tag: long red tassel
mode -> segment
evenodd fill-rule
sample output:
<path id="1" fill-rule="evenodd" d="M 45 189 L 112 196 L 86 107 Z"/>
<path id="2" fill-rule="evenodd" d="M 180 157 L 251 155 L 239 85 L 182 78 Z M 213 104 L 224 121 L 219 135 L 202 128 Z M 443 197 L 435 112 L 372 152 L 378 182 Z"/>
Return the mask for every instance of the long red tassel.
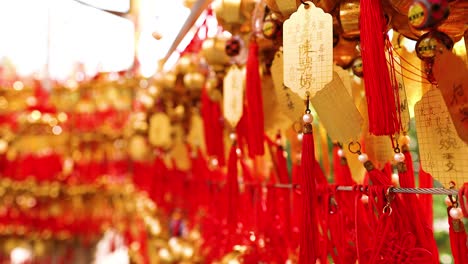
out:
<path id="1" fill-rule="evenodd" d="M 412 224 L 413 231 L 421 246 L 428 250 L 432 252 L 433 263 L 439 263 L 438 252 L 437 246 L 432 230 L 432 226 L 428 226 L 426 219 L 423 219 L 422 214 L 414 213 L 420 210 L 421 206 L 420 202 L 416 194 L 406 194 L 404 201 L 407 205 L 406 209 L 410 211 L 405 215 L 412 215 L 412 221 L 408 222 Z M 399 174 L 400 187 L 415 188 L 415 180 L 413 164 L 412 157 L 410 151 L 404 148 L 403 152 L 405 159 L 401 165 L 397 165 Z"/>
<path id="2" fill-rule="evenodd" d="M 335 180 L 335 184 L 340 185 L 348 186 L 356 184 L 357 183 L 353 180 L 351 172 L 349 167 L 347 163 L 346 157 L 338 155 L 339 152 L 344 152 L 338 146 L 334 146 L 333 151 L 333 165 Z"/>
<path id="3" fill-rule="evenodd" d="M 230 150 L 228 162 L 227 175 L 226 183 L 227 195 L 227 206 L 228 210 L 227 219 L 228 229 L 231 235 L 235 233 L 236 231 L 239 218 L 239 203 L 240 195 L 238 177 L 238 169 L 237 167 L 238 157 L 236 152 L 237 146 L 236 142 L 233 143 Z"/>
<path id="4" fill-rule="evenodd" d="M 368 106 L 369 128 L 370 133 L 376 135 L 392 135 L 400 130 L 400 123 L 395 102 L 395 92 L 391 84 L 386 61 L 384 36 L 385 32 L 385 21 L 384 14 L 382 10 L 381 1 L 371 0 L 360 0 L 360 32 L 361 48 L 366 96 Z"/>
<path id="5" fill-rule="evenodd" d="M 306 264 L 315 263 L 319 254 L 319 234 L 316 214 L 317 200 L 316 184 L 315 176 L 313 173 L 315 169 L 314 167 L 318 165 L 315 159 L 315 153 L 314 140 L 312 132 L 312 125 L 309 123 L 304 125 L 304 132 L 302 142 L 301 173 L 301 183 L 302 201 L 302 212 L 300 230 L 300 243 L 299 264 Z"/>
<path id="6" fill-rule="evenodd" d="M 454 261 L 454 264 L 464 264 L 468 263 L 467 235 L 464 226 L 463 221 L 459 219 L 453 219 L 450 215 L 449 211 L 453 208 L 450 206 L 447 210 L 449 225 L 450 226 L 449 231 L 450 241 L 452 253 Z"/>
<path id="7" fill-rule="evenodd" d="M 222 118 L 222 114 L 220 104 L 211 100 L 208 94 L 206 87 L 202 88 L 201 101 L 201 115 L 203 120 L 204 128 L 204 133 L 206 145 L 207 152 L 208 156 L 216 157 L 220 166 L 222 166 L 225 164 L 225 160 L 223 134 L 223 126 L 221 122 Z"/>
<path id="8" fill-rule="evenodd" d="M 284 229 L 286 233 L 288 243 L 292 240 L 291 219 L 291 189 L 286 188 L 281 190 L 279 188 L 276 192 L 280 194 L 279 199 L 280 208 L 282 208 L 282 214 L 279 216 L 284 224 Z M 290 182 L 286 159 L 284 155 L 284 150 L 282 145 L 278 143 L 276 154 L 278 177 L 281 184 L 289 184 Z M 278 135 L 277 139 L 279 140 L 280 136 Z"/>
<path id="9" fill-rule="evenodd" d="M 258 49 L 258 45 L 255 40 L 251 40 L 249 47 L 249 51 L 246 68 L 246 96 L 248 109 L 247 114 L 248 128 L 249 132 L 248 134 L 251 138 L 248 146 L 249 154 L 251 157 L 264 154 L 264 118 L 261 79 L 259 70 Z"/>
<path id="10" fill-rule="evenodd" d="M 433 211 L 433 199 L 432 195 L 420 195 L 419 198 L 421 206 L 421 211 L 422 211 L 426 221 L 428 225 L 432 228 L 433 226 L 433 218 L 434 220 Z M 429 173 L 425 172 L 420 166 L 419 175 L 419 187 L 422 188 L 432 188 L 433 186 L 433 179 L 432 177 Z"/>

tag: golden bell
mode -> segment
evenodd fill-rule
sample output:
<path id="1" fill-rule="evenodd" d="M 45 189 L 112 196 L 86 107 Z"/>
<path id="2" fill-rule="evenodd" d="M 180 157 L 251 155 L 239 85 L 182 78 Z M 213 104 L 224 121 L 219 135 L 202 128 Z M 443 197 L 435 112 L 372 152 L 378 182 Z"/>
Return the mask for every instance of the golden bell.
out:
<path id="1" fill-rule="evenodd" d="M 410 7 L 414 2 L 413 0 L 389 0 L 389 2 L 394 9 L 399 13 L 406 16 Z"/>
<path id="2" fill-rule="evenodd" d="M 192 90 L 198 90 L 202 88 L 204 84 L 205 80 L 205 76 L 202 74 L 198 72 L 191 72 L 193 73 L 188 73 L 185 75 L 183 80 L 184 82 L 185 87 Z"/>
<path id="3" fill-rule="evenodd" d="M 227 38 L 223 36 L 215 36 L 217 37 L 207 39 L 203 42 L 202 47 L 202 55 L 205 59 L 208 64 L 212 66 L 216 66 L 223 67 L 229 63 L 229 58 L 225 51 L 226 41 L 227 43 Z"/>
<path id="4" fill-rule="evenodd" d="M 179 74 L 185 74 L 192 70 L 194 68 L 194 64 L 192 61 L 191 57 L 187 56 L 189 55 L 183 55 L 178 61 L 176 67 L 176 72 Z"/>
<path id="5" fill-rule="evenodd" d="M 446 33 L 450 37 L 451 37 L 454 42 L 458 42 L 463 36 L 465 31 L 468 30 L 468 1 L 454 1 L 450 6 L 450 13 L 448 17 L 436 30 Z"/>
<path id="6" fill-rule="evenodd" d="M 360 34 L 359 24 L 359 20 L 360 4 L 359 0 L 344 0 L 340 5 L 339 9 L 339 14 L 341 26 L 343 30 L 342 34 L 343 38 L 352 39 L 358 38 Z"/>
<path id="7" fill-rule="evenodd" d="M 332 12 L 340 1 L 338 0 L 312 0 L 312 1 L 316 7 L 319 7 L 323 9 L 325 13 L 326 12 L 328 13 Z M 302 3 L 299 1 L 295 1 L 300 3 L 297 4 Z"/>
<path id="8" fill-rule="evenodd" d="M 162 86 L 165 88 L 174 88 L 176 81 L 177 77 L 175 73 L 171 72 L 168 72 L 163 74 Z"/>

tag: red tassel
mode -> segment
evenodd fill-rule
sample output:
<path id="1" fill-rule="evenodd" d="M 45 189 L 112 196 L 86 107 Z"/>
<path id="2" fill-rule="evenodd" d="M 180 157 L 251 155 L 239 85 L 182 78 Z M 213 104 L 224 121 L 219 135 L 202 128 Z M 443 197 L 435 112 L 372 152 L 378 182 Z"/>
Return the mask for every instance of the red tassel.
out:
<path id="1" fill-rule="evenodd" d="M 279 194 L 279 207 L 282 208 L 282 214 L 280 214 L 280 218 L 284 225 L 284 229 L 286 233 L 288 245 L 292 238 L 291 221 L 292 214 L 291 216 L 291 189 L 284 188 L 286 189 L 279 189 L 275 191 Z M 281 184 L 288 184 L 291 182 L 289 176 L 286 159 L 284 155 L 284 150 L 282 146 L 278 144 L 276 155 L 278 173 L 278 177 Z"/>
<path id="2" fill-rule="evenodd" d="M 220 104 L 211 100 L 206 89 L 207 88 L 203 88 L 201 98 L 202 107 L 201 108 L 201 114 L 203 121 L 204 127 L 204 131 L 207 153 L 209 156 L 216 157 L 220 166 L 224 166 L 225 162 L 224 145 L 223 138 L 222 114 Z"/>
<path id="3" fill-rule="evenodd" d="M 450 226 L 449 231 L 450 241 L 452 253 L 454 260 L 454 264 L 464 264 L 468 263 L 467 235 L 464 226 L 463 221 L 458 219 L 453 219 L 449 213 L 451 208 L 450 206 L 447 210 L 449 225 Z"/>
<path id="4" fill-rule="evenodd" d="M 384 50 L 385 50 L 384 36 L 385 32 L 385 21 L 384 14 L 382 10 L 381 1 L 371 0 L 361 0 L 360 3 L 360 35 L 365 87 L 368 107 L 369 127 L 369 133 L 376 135 L 392 135 L 396 133 L 400 130 L 400 125 L 399 116 L 397 112 L 395 92 L 391 84 Z"/>
<path id="5" fill-rule="evenodd" d="M 250 138 L 248 148 L 250 157 L 261 155 L 260 156 L 264 154 L 264 120 L 263 105 L 261 81 L 259 69 L 258 50 L 258 46 L 255 40 L 251 40 L 249 47 L 249 51 L 246 68 L 246 97 L 248 109 L 247 114 L 248 129 L 249 131 L 248 135 Z"/>
<path id="6" fill-rule="evenodd" d="M 412 215 L 411 220 L 412 221 L 408 221 L 411 225 L 413 232 L 421 246 L 430 251 L 431 251 L 433 258 L 433 263 L 435 264 L 439 263 L 438 252 L 437 246 L 432 230 L 432 226 L 428 226 L 426 219 L 423 219 L 422 214 L 414 213 L 419 211 L 421 207 L 420 202 L 416 194 L 406 194 L 403 201 L 406 205 L 406 209 L 408 212 L 404 215 L 408 216 Z M 398 165 L 399 176 L 400 186 L 406 188 L 414 188 L 415 184 L 413 163 L 410 151 L 405 150 L 403 153 L 405 157 L 404 163 Z"/>
<path id="7" fill-rule="evenodd" d="M 433 199 L 432 195 L 421 195 L 420 194 L 419 199 L 421 203 L 421 211 L 422 211 L 424 216 L 425 216 L 426 221 L 430 227 L 433 227 Z M 432 177 L 429 173 L 425 172 L 420 166 L 419 175 L 419 187 L 422 188 L 432 188 L 433 186 L 433 179 Z"/>
<path id="8" fill-rule="evenodd" d="M 227 172 L 227 180 L 226 185 L 228 198 L 227 196 L 227 206 L 228 210 L 227 219 L 228 229 L 231 234 L 234 234 L 236 230 L 238 222 L 239 201 L 240 197 L 239 189 L 238 176 L 238 170 L 237 165 L 238 157 L 236 151 L 238 145 L 234 142 L 231 147 L 229 155 L 228 165 Z"/>
<path id="9" fill-rule="evenodd" d="M 335 184 L 339 185 L 350 186 L 355 184 L 357 183 L 353 180 L 351 172 L 349 166 L 347 165 L 347 161 L 345 157 L 340 157 L 337 152 L 341 149 L 337 146 L 335 146 L 333 150 L 333 165 L 335 180 Z"/>
<path id="10" fill-rule="evenodd" d="M 313 168 L 318 165 L 315 159 L 315 152 L 314 141 L 311 126 L 310 124 L 305 124 L 310 126 L 310 131 L 303 134 L 302 145 L 301 170 L 301 177 L 302 207 L 302 219 L 300 231 L 300 243 L 299 264 L 306 264 L 315 263 L 319 253 L 319 244 L 318 246 L 319 234 L 316 214 L 317 200 L 316 183 L 314 172 L 317 168 Z"/>

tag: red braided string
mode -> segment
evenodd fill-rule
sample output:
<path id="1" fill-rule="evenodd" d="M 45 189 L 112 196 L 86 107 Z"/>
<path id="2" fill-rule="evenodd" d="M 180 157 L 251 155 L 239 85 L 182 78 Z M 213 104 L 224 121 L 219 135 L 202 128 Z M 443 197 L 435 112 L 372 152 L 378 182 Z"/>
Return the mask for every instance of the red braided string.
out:
<path id="1" fill-rule="evenodd" d="M 369 126 L 369 133 L 376 135 L 393 135 L 400 131 L 400 122 L 395 103 L 395 94 L 394 87 L 392 87 L 388 71 L 384 49 L 385 20 L 382 9 L 381 1 L 369 0 L 360 0 L 360 6 L 361 10 L 360 15 L 361 49 L 363 64 L 365 89 L 368 106 Z"/>

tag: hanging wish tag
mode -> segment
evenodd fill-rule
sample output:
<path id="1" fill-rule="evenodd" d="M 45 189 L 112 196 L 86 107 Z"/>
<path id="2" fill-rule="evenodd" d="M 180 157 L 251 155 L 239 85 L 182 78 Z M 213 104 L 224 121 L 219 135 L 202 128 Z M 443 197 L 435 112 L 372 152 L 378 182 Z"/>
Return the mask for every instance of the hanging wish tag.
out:
<path id="1" fill-rule="evenodd" d="M 448 109 L 440 90 L 433 88 L 424 94 L 422 98 L 415 106 L 416 127 L 418 139 L 421 164 L 422 168 L 429 173 L 442 184 L 448 188 L 451 181 L 455 182 L 457 186 L 462 186 L 464 182 L 468 182 L 468 144 L 463 141 L 457 136 L 455 128 Z"/>
<path id="2" fill-rule="evenodd" d="M 359 109 L 364 118 L 363 131 L 367 131 L 363 135 L 364 151 L 368 156 L 370 161 L 379 169 L 383 169 L 386 163 L 391 162 L 394 156 L 394 152 L 389 136 L 376 136 L 369 133 L 369 124 L 367 106 L 367 101 L 365 97 L 361 99 L 360 107 Z"/>
<path id="3" fill-rule="evenodd" d="M 178 169 L 183 170 L 188 170 L 190 167 L 190 160 L 188 150 L 186 146 L 185 140 L 185 135 L 184 128 L 179 124 L 172 126 L 171 132 L 173 136 L 173 140 L 171 142 L 171 147 L 170 156 L 175 157 L 174 160 L 176 165 Z"/>
<path id="4" fill-rule="evenodd" d="M 206 146 L 205 142 L 204 131 L 203 120 L 199 113 L 193 113 L 191 117 L 190 124 L 190 128 L 189 132 L 187 136 L 187 139 L 191 146 L 195 146 L 201 148 L 204 153 L 206 151 L 205 146 Z"/>
<path id="5" fill-rule="evenodd" d="M 332 139 L 341 142 L 348 142 L 358 139 L 361 132 L 361 128 L 363 123 L 363 119 L 355 105 L 353 99 L 346 89 L 337 72 L 335 72 L 333 76 L 333 81 L 329 83 L 313 97 L 311 98 L 311 102 L 325 128 Z"/>
<path id="6" fill-rule="evenodd" d="M 333 25 L 332 16 L 316 6 L 310 1 L 299 6 L 298 10 L 287 20 L 283 23 L 284 77 L 284 84 L 303 99 L 307 98 L 307 92 L 312 96 L 333 79 Z"/>
<path id="7" fill-rule="evenodd" d="M 352 81 L 349 72 L 341 67 L 337 65 L 334 65 L 333 67 L 333 71 L 337 73 L 339 76 L 344 86 L 350 95 L 352 95 L 353 94 L 352 89 Z"/>
<path id="8" fill-rule="evenodd" d="M 400 113 L 401 123 L 401 131 L 407 132 L 409 131 L 410 121 L 410 114 L 408 104 L 408 100 L 407 98 L 405 85 L 403 77 L 401 73 L 402 73 L 401 61 L 399 57 L 395 54 L 394 53 L 394 58 L 393 58 L 395 62 L 394 66 L 396 74 L 395 76 L 398 86 L 398 93 L 399 95 L 397 103 L 396 101 L 397 106 L 397 110 L 398 109 Z"/>
<path id="9" fill-rule="evenodd" d="M 294 122 L 300 119 L 304 113 L 305 106 L 303 100 L 295 93 L 291 89 L 284 85 L 283 64 L 283 51 L 278 51 L 275 55 L 272 65 L 270 70 L 274 85 L 276 96 L 278 100 L 279 104 L 280 111 L 284 113 L 289 119 Z"/>
<path id="10" fill-rule="evenodd" d="M 434 61 L 433 72 L 434 76 L 438 82 L 438 85 L 443 97 L 459 137 L 466 143 L 468 143 L 468 70 L 463 60 L 448 50 L 443 49 L 442 53 L 437 53 Z"/>
<path id="11" fill-rule="evenodd" d="M 245 75 L 245 67 L 240 68 L 234 65 L 228 71 L 224 79 L 223 88 L 224 89 L 223 94 L 224 94 L 223 99 L 224 117 L 234 129 L 242 116 L 243 112 L 243 99 L 244 95 Z"/>
<path id="12" fill-rule="evenodd" d="M 166 148 L 170 146 L 171 140 L 170 136 L 171 134 L 171 126 L 169 117 L 163 113 L 156 113 L 151 116 L 149 123 L 149 141 L 153 146 L 158 147 Z"/>

